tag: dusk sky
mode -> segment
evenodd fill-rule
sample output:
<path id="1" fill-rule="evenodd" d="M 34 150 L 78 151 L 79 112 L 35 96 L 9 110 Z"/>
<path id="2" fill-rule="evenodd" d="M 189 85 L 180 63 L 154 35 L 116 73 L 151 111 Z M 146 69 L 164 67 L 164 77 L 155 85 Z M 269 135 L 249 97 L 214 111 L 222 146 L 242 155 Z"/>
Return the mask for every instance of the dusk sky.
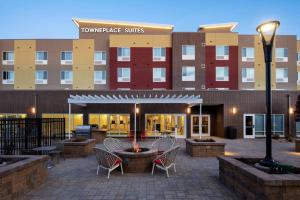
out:
<path id="1" fill-rule="evenodd" d="M 249 1 L 241 0 L 228 0 L 224 1 L 218 0 L 159 0 L 104 0 L 58 0 L 46 1 L 29 0 L 23 1 L 11 0 L 1 4 L 0 21 L 1 25 L 0 34 L 0 39 L 19 38 L 78 38 L 78 32 L 76 27 L 70 19 L 76 17 L 81 18 L 102 19 L 167 24 L 171 24 L 175 27 L 174 31 L 196 31 L 198 26 L 202 24 L 233 22 L 238 22 L 239 24 L 235 30 L 242 34 L 255 34 L 255 28 L 261 22 L 267 19 L 278 19 L 281 23 L 279 30 L 279 34 L 288 34 L 297 35 L 300 39 L 300 1 L 294 0 L 253 0 Z"/>

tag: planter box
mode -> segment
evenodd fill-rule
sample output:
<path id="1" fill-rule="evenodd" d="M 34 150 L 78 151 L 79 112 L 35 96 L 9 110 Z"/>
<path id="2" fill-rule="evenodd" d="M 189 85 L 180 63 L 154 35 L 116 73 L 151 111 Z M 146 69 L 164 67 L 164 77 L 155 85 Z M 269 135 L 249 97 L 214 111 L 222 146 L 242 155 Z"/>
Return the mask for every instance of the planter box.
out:
<path id="1" fill-rule="evenodd" d="M 3 159 L 16 159 L 13 163 L 5 165 L 0 167 L 0 199 L 17 199 L 21 197 L 24 193 L 28 192 L 34 188 L 36 188 L 46 181 L 48 174 L 47 164 L 48 160 L 48 156 L 16 155 L 18 156 L 5 155 L 1 155 L 0 158 Z"/>
<path id="2" fill-rule="evenodd" d="M 85 157 L 89 155 L 93 154 L 93 147 L 95 146 L 96 142 L 96 140 L 94 139 L 87 139 L 86 141 L 80 142 L 74 142 L 67 140 L 64 143 L 64 153 L 66 157 Z"/>
<path id="3" fill-rule="evenodd" d="M 103 143 L 103 142 L 106 137 L 106 131 L 98 130 L 92 130 L 92 138 L 95 139 L 97 144 L 99 143 Z"/>
<path id="4" fill-rule="evenodd" d="M 220 156 L 224 155 L 225 143 L 217 142 L 197 142 L 192 139 L 186 139 L 186 153 L 193 157 L 209 157 Z"/>
<path id="5" fill-rule="evenodd" d="M 292 200 L 298 200 L 300 195 L 300 174 L 269 174 L 257 169 L 254 167 L 238 160 L 234 157 L 225 157 L 221 156 L 223 157 L 218 157 L 219 163 L 219 178 L 228 188 L 232 190 L 236 193 L 243 199 L 256 199 L 265 200 L 269 199 Z M 257 162 L 263 158 L 245 158 L 254 161 L 252 162 Z"/>
<path id="6" fill-rule="evenodd" d="M 300 139 L 296 139 L 295 142 L 295 150 L 296 152 L 300 152 Z"/>

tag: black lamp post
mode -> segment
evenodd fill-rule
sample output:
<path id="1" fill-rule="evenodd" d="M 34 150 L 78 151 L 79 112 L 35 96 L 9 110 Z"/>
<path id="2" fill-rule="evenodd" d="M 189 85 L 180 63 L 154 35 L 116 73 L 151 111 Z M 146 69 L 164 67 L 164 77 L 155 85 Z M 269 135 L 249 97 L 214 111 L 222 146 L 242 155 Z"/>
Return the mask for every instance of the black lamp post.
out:
<path id="1" fill-rule="evenodd" d="M 262 165 L 268 167 L 273 166 L 276 162 L 273 160 L 272 155 L 272 121 L 271 117 L 272 113 L 272 104 L 271 83 L 271 70 L 272 54 L 273 44 L 276 32 L 276 29 L 279 27 L 280 23 L 279 21 L 268 21 L 264 23 L 263 23 L 256 28 L 257 32 L 259 33 L 262 40 L 263 48 L 264 52 L 264 56 L 266 68 L 266 106 L 267 110 L 266 117 L 266 155 L 264 159 L 259 163 Z"/>

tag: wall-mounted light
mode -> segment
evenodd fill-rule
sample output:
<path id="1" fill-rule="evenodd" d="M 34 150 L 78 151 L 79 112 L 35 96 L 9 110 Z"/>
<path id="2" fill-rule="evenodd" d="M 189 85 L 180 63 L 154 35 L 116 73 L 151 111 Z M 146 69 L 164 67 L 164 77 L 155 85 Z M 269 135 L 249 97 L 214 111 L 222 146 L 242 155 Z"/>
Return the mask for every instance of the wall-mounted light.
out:
<path id="1" fill-rule="evenodd" d="M 33 105 L 33 107 L 31 107 L 30 112 L 31 110 L 31 114 L 35 115 L 36 113 L 36 109 Z"/>
<path id="2" fill-rule="evenodd" d="M 136 114 L 139 114 L 140 110 L 137 106 L 135 110 Z"/>
<path id="3" fill-rule="evenodd" d="M 237 108 L 235 107 L 232 108 L 232 113 L 235 114 L 237 113 Z"/>
<path id="4" fill-rule="evenodd" d="M 293 114 L 294 112 L 294 110 L 291 106 L 289 109 L 289 114 Z"/>
<path id="5" fill-rule="evenodd" d="M 191 108 L 189 106 L 186 111 L 188 115 L 189 114 L 191 113 Z"/>

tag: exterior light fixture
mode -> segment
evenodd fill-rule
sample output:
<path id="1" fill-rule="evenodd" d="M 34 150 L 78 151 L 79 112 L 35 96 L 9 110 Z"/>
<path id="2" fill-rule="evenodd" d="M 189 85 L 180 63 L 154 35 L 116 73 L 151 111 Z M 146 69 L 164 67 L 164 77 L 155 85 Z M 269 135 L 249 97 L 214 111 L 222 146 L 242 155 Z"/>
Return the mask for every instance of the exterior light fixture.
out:
<path id="1" fill-rule="evenodd" d="M 293 114 L 294 112 L 294 110 L 291 106 L 289 109 L 289 114 Z"/>
<path id="2" fill-rule="evenodd" d="M 137 106 L 135 110 L 136 114 L 139 114 L 140 110 Z"/>
<path id="3" fill-rule="evenodd" d="M 36 113 L 36 107 L 32 106 L 34 107 L 31 107 L 30 112 L 31 110 L 31 114 L 35 115 Z"/>
<path id="4" fill-rule="evenodd" d="M 232 113 L 235 114 L 237 113 L 237 108 L 235 107 L 232 108 Z"/>
<path id="5" fill-rule="evenodd" d="M 276 165 L 277 162 L 273 160 L 272 155 L 272 121 L 271 117 L 272 113 L 272 104 L 271 83 L 271 72 L 272 52 L 274 40 L 276 33 L 276 31 L 280 24 L 280 22 L 278 21 L 272 20 L 274 21 L 268 21 L 259 25 L 256 29 L 260 36 L 262 41 L 263 46 L 265 63 L 266 71 L 266 106 L 267 110 L 266 117 L 266 155 L 264 159 L 265 160 L 259 161 L 262 166 L 270 167 Z"/>
<path id="6" fill-rule="evenodd" d="M 186 111 L 188 115 L 189 114 L 191 113 L 191 108 L 189 106 Z"/>

